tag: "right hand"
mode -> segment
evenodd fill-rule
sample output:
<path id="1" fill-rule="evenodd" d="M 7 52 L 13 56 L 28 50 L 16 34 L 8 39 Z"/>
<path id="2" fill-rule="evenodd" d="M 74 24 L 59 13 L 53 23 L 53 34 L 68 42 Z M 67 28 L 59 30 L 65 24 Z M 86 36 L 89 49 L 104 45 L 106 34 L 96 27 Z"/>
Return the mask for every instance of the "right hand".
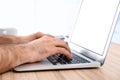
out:
<path id="1" fill-rule="evenodd" d="M 26 56 L 28 56 L 29 62 L 33 62 L 40 61 L 52 55 L 58 54 L 62 54 L 66 55 L 70 60 L 71 58 L 71 54 L 69 53 L 71 53 L 70 49 L 67 44 L 67 43 L 62 40 L 59 39 L 49 35 L 50 36 L 46 35 L 44 36 L 43 36 L 40 38 L 35 40 L 28 43 L 27 44 L 27 51 L 28 51 Z"/>

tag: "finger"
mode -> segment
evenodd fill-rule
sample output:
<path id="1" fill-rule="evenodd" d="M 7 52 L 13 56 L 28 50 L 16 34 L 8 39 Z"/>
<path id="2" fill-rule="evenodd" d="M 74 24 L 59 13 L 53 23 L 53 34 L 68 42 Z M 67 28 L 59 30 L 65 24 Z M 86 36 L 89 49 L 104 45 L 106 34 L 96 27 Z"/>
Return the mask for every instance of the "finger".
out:
<path id="1" fill-rule="evenodd" d="M 58 47 L 57 48 L 57 52 L 56 53 L 64 54 L 65 55 L 70 59 L 72 59 L 71 53 L 64 48 Z"/>
<path id="2" fill-rule="evenodd" d="M 44 34 L 47 36 L 54 38 L 54 36 L 49 34 Z"/>
<path id="3" fill-rule="evenodd" d="M 44 35 L 46 35 L 40 32 L 38 32 L 32 35 L 32 36 L 37 39 L 43 36 Z"/>
<path id="4" fill-rule="evenodd" d="M 38 32 L 33 34 L 32 34 L 28 36 L 26 36 L 28 40 L 32 41 L 33 40 L 37 39 L 43 36 L 44 34 L 40 32 Z"/>
<path id="5" fill-rule="evenodd" d="M 65 41 L 59 39 L 55 39 L 54 42 L 55 46 L 58 47 L 63 47 L 64 48 L 70 52 L 71 52 L 71 51 L 68 45 Z"/>

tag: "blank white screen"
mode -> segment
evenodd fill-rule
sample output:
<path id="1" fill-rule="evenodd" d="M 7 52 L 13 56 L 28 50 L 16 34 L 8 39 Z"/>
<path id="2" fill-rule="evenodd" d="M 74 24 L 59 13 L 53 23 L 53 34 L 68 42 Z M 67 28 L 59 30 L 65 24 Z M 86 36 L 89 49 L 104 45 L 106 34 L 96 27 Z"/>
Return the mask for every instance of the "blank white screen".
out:
<path id="1" fill-rule="evenodd" d="M 72 36 L 71 41 L 76 44 L 85 48 L 87 48 L 87 49 L 97 53 L 101 55 L 102 55 L 109 33 L 109 32 L 111 28 L 112 24 L 115 14 L 116 10 L 118 6 L 119 0 L 83 0 L 82 6 L 81 6 L 78 18 L 76 23 L 75 26 Z"/>

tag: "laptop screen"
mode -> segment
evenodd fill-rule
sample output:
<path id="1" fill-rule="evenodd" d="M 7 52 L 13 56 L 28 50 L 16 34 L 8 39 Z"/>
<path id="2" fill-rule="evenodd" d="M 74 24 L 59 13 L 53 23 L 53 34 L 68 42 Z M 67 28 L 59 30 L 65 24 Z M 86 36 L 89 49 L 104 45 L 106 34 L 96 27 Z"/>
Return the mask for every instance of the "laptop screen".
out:
<path id="1" fill-rule="evenodd" d="M 104 51 L 105 46 L 110 32 L 111 28 L 114 18 L 116 11 L 118 6 L 119 0 L 83 0 L 81 5 L 79 14 L 78 15 L 77 21 L 76 21 L 74 30 L 72 35 L 71 42 L 79 46 L 83 47 L 100 55 L 102 55 Z"/>

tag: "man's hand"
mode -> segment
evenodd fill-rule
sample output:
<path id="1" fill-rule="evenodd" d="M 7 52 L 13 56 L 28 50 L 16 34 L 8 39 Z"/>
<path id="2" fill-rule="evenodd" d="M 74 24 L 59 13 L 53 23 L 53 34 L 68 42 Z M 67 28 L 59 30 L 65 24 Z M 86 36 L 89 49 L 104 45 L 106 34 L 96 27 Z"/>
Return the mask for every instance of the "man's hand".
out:
<path id="1" fill-rule="evenodd" d="M 0 45 L 11 44 L 20 44 L 29 42 L 39 38 L 43 36 L 43 35 L 47 35 L 48 34 L 44 34 L 40 32 L 39 32 L 32 34 L 28 36 L 21 36 L 7 35 L 1 34 L 0 37 Z"/>
<path id="2" fill-rule="evenodd" d="M 27 63 L 35 62 L 40 61 L 52 55 L 57 54 L 62 54 L 66 55 L 70 60 L 71 58 L 70 50 L 66 42 L 64 42 L 64 41 L 47 34 L 39 33 L 35 33 L 35 34 L 28 36 L 24 37 L 20 37 L 8 35 L 0 35 L 1 39 L 0 38 L 0 42 L 2 46 L 0 46 L 0 73 L 2 73 L 6 71 L 10 70 L 10 69 L 22 64 Z M 7 45 L 8 44 L 14 44 L 12 45 Z M 6 45 L 4 45 L 5 43 Z"/>
<path id="3" fill-rule="evenodd" d="M 52 55 L 57 54 L 62 54 L 66 55 L 69 59 L 71 59 L 71 55 L 70 52 L 71 52 L 68 46 L 64 41 L 51 36 L 42 36 L 42 37 L 33 41 L 28 43 L 26 49 L 27 47 L 27 53 L 23 55 L 25 56 L 28 56 L 29 62 L 33 62 L 40 61 Z"/>
<path id="4" fill-rule="evenodd" d="M 48 34 L 44 34 L 40 32 L 38 32 L 33 34 L 32 34 L 28 36 L 18 36 L 19 41 L 17 42 L 22 43 L 26 43 L 32 41 L 41 37 L 45 35 L 46 35 Z"/>

